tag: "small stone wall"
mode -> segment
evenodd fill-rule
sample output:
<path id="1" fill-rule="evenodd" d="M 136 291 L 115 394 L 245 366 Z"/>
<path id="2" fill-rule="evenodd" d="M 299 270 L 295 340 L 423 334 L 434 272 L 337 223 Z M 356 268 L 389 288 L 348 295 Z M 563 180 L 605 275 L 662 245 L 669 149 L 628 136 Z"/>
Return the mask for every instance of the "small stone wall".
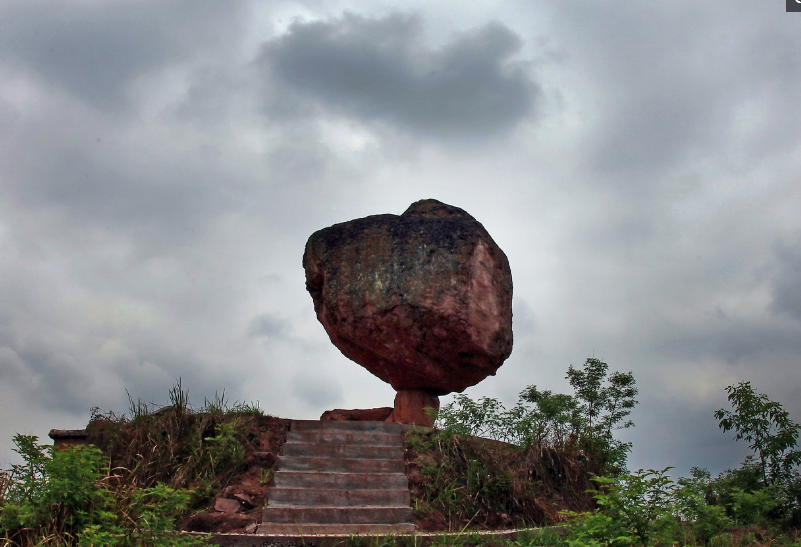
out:
<path id="1" fill-rule="evenodd" d="M 85 429 L 79 430 L 64 430 L 52 429 L 48 435 L 54 442 L 54 448 L 59 449 L 79 445 L 87 445 L 87 432 Z"/>

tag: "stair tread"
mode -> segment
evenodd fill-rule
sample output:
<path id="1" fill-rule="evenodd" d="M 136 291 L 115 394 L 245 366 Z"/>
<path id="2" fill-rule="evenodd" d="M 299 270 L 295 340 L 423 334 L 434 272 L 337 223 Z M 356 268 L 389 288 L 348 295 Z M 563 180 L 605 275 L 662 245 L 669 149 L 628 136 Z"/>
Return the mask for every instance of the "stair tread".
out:
<path id="1" fill-rule="evenodd" d="M 381 476 L 392 475 L 401 475 L 405 476 L 405 473 L 401 472 L 367 472 L 345 471 L 332 471 L 310 470 L 306 471 L 294 470 L 280 470 L 275 473 L 298 474 L 332 475 L 352 475 L 356 476 L 363 475 L 377 475 Z"/>
<path id="2" fill-rule="evenodd" d="M 279 458 L 279 462 L 283 460 L 292 459 L 304 459 L 327 460 L 332 460 L 336 461 L 341 460 L 368 461 L 389 461 L 404 460 L 404 458 L 375 458 L 353 457 L 331 456 L 324 456 L 290 455 L 282 455 Z"/>
<path id="3" fill-rule="evenodd" d="M 318 510 L 322 509 L 327 510 L 343 510 L 358 509 L 367 510 L 369 509 L 384 510 L 390 509 L 395 510 L 403 510 L 412 509 L 407 505 L 387 506 L 363 505 L 356 504 L 352 505 L 323 505 L 309 506 L 303 505 L 275 503 L 276 504 L 263 508 L 268 509 L 272 508 L 277 509 L 309 509 Z M 265 513 L 263 512 L 263 517 L 270 514 L 269 512 Z"/>
<path id="4" fill-rule="evenodd" d="M 311 535 L 335 535 L 372 534 L 370 535 L 389 533 L 413 533 L 416 529 L 413 523 L 382 524 L 297 524 L 275 523 L 262 523 L 257 530 L 257 534 L 293 535 L 302 534 L 306 536 Z"/>
<path id="5" fill-rule="evenodd" d="M 380 443 L 372 444 L 358 444 L 336 443 L 313 442 L 292 440 L 288 439 L 284 444 L 284 446 L 288 445 L 295 446 L 343 446 L 364 448 L 368 447 L 391 448 L 403 448 L 402 444 L 384 444 Z"/>

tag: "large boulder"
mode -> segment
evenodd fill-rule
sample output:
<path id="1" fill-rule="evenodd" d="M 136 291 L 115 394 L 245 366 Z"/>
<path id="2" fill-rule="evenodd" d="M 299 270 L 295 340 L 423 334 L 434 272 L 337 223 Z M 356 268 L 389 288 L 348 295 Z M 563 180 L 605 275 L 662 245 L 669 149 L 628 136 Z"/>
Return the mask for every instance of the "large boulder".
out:
<path id="1" fill-rule="evenodd" d="M 512 351 L 512 280 L 508 259 L 480 223 L 463 210 L 434 200 L 424 200 L 413 204 L 401 215 L 377 215 L 338 224 L 314 233 L 307 242 L 303 259 L 307 288 L 313 298 L 316 314 L 334 344 L 345 355 L 391 385 L 396 390 L 422 390 L 434 395 L 460 392 L 495 373 Z"/>

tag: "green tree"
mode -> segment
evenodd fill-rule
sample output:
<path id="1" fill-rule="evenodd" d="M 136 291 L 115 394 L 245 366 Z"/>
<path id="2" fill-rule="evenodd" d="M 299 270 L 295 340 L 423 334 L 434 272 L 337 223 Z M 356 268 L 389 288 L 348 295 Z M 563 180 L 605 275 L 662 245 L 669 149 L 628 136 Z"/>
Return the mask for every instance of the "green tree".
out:
<path id="1" fill-rule="evenodd" d="M 727 387 L 728 399 L 732 406 L 732 411 L 721 409 L 714 413 L 715 418 L 719 420 L 719 426 L 724 432 L 735 430 L 735 440 L 746 440 L 758 458 L 761 471 L 762 482 L 766 486 L 785 483 L 793 476 L 793 470 L 801 461 L 801 452 L 796 448 L 801 427 L 789 418 L 789 414 L 780 403 L 772 401 L 765 395 L 755 391 L 750 382 L 741 382 L 736 385 Z"/>
<path id="2" fill-rule="evenodd" d="M 575 434 L 581 447 L 597 457 L 610 473 L 615 474 L 622 472 L 625 468 L 626 457 L 631 448 L 631 444 L 622 442 L 614 438 L 614 430 L 630 428 L 634 425 L 632 421 L 626 419 L 638 402 L 635 398 L 638 392 L 632 372 L 624 373 L 616 371 L 608 375 L 608 364 L 595 358 L 587 358 L 581 370 L 570 366 L 566 376 L 574 390 L 578 406 L 580 418 L 573 422 L 578 429 Z"/>
<path id="3" fill-rule="evenodd" d="M 519 394 L 520 400 L 513 410 L 514 415 L 519 415 L 517 436 L 528 444 L 549 444 L 553 446 L 563 446 L 573 441 L 581 419 L 581 410 L 577 399 L 571 395 L 554 393 L 549 390 L 539 391 L 535 385 L 530 385 Z"/>
<path id="4" fill-rule="evenodd" d="M 614 475 L 623 471 L 630 443 L 624 443 L 614 438 L 614 431 L 633 426 L 633 422 L 626 419 L 636 404 L 637 387 L 632 373 L 614 372 L 608 375 L 608 364 L 589 357 L 582 368 L 568 367 L 567 378 L 574 390 L 574 395 L 554 393 L 548 390 L 540 390 L 534 385 L 528 386 L 519 393 L 519 401 L 508 411 L 498 399 L 486 397 L 474 401 L 465 395 L 456 395 L 453 401 L 441 409 L 438 415 L 438 426 L 452 433 L 489 437 L 521 446 L 540 444 L 560 447 L 573 446 L 586 451 L 604 467 L 604 473 Z"/>

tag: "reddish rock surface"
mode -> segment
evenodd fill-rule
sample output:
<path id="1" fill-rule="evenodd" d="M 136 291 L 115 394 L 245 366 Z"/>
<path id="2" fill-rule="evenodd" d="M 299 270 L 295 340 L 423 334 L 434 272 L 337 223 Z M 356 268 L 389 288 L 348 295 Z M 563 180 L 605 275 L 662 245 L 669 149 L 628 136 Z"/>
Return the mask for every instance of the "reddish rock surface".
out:
<path id="1" fill-rule="evenodd" d="M 243 509 L 242 504 L 239 500 L 235 499 L 217 498 L 215 501 L 215 510 L 219 512 L 226 513 L 235 513 L 239 512 Z"/>
<path id="2" fill-rule="evenodd" d="M 439 400 L 437 396 L 423 390 L 399 390 L 396 395 L 394 405 L 394 409 L 386 421 L 417 425 L 429 427 L 433 426 L 436 414 L 439 409 Z M 433 408 L 433 413 L 429 413 L 426 409 Z"/>
<path id="3" fill-rule="evenodd" d="M 413 204 L 401 215 L 376 215 L 332 226 L 314 233 L 308 240 L 303 258 L 307 287 L 313 299 L 316 313 L 332 341 L 344 354 L 398 390 L 422 390 L 434 395 L 460 392 L 493 374 L 512 351 L 512 278 L 507 258 L 480 223 L 463 210 L 434 200 L 424 200 Z"/>
<path id="4" fill-rule="evenodd" d="M 193 532 L 234 533 L 254 533 L 258 526 L 258 515 L 253 515 L 222 513 L 200 513 L 191 516 L 183 520 L 179 525 L 181 530 Z"/>
<path id="5" fill-rule="evenodd" d="M 382 407 L 371 409 L 337 409 L 326 411 L 320 416 L 320 421 L 386 421 L 393 411 L 393 407 Z"/>

